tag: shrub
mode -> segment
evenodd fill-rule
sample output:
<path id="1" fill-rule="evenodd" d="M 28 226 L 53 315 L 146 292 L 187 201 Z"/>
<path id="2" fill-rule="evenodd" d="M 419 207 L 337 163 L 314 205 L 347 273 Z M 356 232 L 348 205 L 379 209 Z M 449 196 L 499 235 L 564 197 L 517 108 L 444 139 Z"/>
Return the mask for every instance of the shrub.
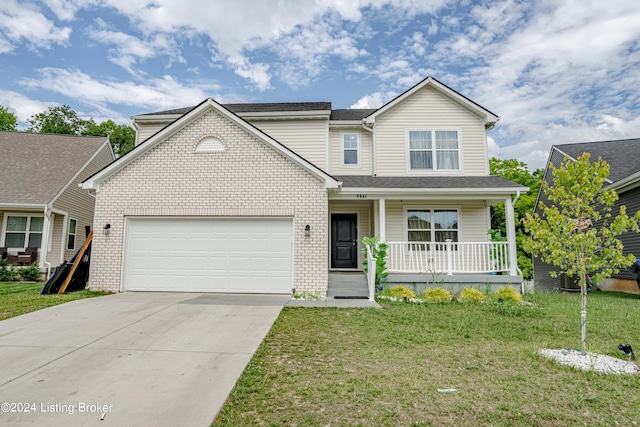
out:
<path id="1" fill-rule="evenodd" d="M 426 290 L 424 296 L 425 300 L 432 302 L 448 302 L 452 300 L 452 293 L 440 287 L 436 288 L 431 288 Z"/>
<path id="2" fill-rule="evenodd" d="M 18 273 L 23 281 L 40 281 L 40 269 L 37 264 L 38 263 L 34 263 L 27 267 L 22 268 L 18 269 Z"/>
<path id="3" fill-rule="evenodd" d="M 0 258 L 0 282 L 3 282 L 12 281 L 15 275 L 13 271 L 9 268 L 8 268 L 6 259 L 4 259 Z"/>
<path id="4" fill-rule="evenodd" d="M 459 297 L 462 301 L 468 301 L 479 302 L 484 301 L 485 297 L 484 293 L 479 290 L 473 288 L 467 287 L 462 290 Z"/>
<path id="5" fill-rule="evenodd" d="M 522 296 L 513 286 L 507 286 L 509 287 L 504 287 L 500 289 L 494 293 L 494 298 L 498 300 L 507 301 L 511 301 L 518 302 L 522 300 Z"/>
<path id="6" fill-rule="evenodd" d="M 393 287 L 389 288 L 385 288 L 380 295 L 392 297 L 402 300 L 406 298 L 411 299 L 415 298 L 414 292 L 410 289 L 404 286 L 398 286 Z"/>

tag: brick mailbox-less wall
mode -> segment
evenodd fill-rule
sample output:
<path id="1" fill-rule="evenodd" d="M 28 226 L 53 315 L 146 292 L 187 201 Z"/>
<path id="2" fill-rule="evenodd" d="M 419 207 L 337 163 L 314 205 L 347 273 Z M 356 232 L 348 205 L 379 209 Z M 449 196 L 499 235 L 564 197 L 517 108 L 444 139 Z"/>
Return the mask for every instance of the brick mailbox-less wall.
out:
<path id="1" fill-rule="evenodd" d="M 210 217 L 247 217 L 280 216 L 293 218 L 293 238 L 294 250 L 293 274 L 295 291 L 325 291 L 327 286 L 328 204 L 327 190 L 320 179 L 214 110 L 210 110 L 102 182 L 96 195 L 95 230 L 92 252 L 90 288 L 96 290 L 121 291 L 125 224 L 125 216 Z M 208 137 L 214 137 L 221 141 L 224 147 L 222 151 L 196 152 L 197 143 Z M 111 225 L 109 235 L 105 236 L 101 231 L 106 223 Z M 306 224 L 312 229 L 309 237 L 304 236 Z"/>

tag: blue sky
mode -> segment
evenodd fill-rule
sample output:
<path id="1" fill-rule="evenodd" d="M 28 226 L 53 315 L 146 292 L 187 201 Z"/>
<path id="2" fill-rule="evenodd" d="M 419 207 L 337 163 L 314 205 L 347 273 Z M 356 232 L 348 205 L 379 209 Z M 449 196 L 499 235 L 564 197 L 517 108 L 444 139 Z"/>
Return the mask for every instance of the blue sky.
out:
<path id="1" fill-rule="evenodd" d="M 490 153 L 501 158 L 518 158 L 533 167 L 543 167 L 551 144 L 640 137 L 640 3 L 629 0 L 532 0 L 528 1 L 358 0 L 2 0 L 0 11 L 0 103 L 16 114 L 23 127 L 27 118 L 54 105 L 68 104 L 83 117 L 127 123 L 131 115 L 193 105 L 210 96 L 221 102 L 331 101 L 334 108 L 376 108 L 430 75 L 502 117 L 489 135 Z"/>

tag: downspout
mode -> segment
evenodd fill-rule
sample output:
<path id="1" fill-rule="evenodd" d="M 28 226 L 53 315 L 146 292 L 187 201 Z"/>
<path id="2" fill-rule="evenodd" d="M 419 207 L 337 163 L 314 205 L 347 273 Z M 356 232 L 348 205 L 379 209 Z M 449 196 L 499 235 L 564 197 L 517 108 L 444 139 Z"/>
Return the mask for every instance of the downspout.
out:
<path id="1" fill-rule="evenodd" d="M 521 195 L 520 191 L 519 190 L 516 192 L 516 196 L 514 200 L 513 199 L 513 204 L 515 207 L 515 205 L 519 199 Z"/>
<path id="2" fill-rule="evenodd" d="M 376 176 L 376 166 L 375 145 L 375 134 L 373 128 L 367 127 L 365 122 L 363 121 L 362 125 L 363 129 L 367 130 L 367 131 L 371 132 L 372 143 L 371 148 L 371 156 L 372 172 L 372 176 Z"/>

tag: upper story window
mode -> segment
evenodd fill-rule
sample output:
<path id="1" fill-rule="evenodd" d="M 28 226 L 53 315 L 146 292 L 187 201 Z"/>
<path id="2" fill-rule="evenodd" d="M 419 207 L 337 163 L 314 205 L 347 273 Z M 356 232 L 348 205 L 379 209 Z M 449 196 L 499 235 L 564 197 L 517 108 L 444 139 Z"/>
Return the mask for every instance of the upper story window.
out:
<path id="1" fill-rule="evenodd" d="M 359 165 L 359 134 L 355 133 L 343 133 L 342 136 L 342 165 Z"/>
<path id="2" fill-rule="evenodd" d="M 8 215 L 6 219 L 4 227 L 4 246 L 11 249 L 23 249 L 29 247 L 41 247 L 44 220 L 43 216 L 18 216 Z"/>
<path id="3" fill-rule="evenodd" d="M 460 170 L 458 132 L 446 130 L 409 130 L 408 135 L 409 163 L 409 170 L 413 171 L 428 170 Z"/>

